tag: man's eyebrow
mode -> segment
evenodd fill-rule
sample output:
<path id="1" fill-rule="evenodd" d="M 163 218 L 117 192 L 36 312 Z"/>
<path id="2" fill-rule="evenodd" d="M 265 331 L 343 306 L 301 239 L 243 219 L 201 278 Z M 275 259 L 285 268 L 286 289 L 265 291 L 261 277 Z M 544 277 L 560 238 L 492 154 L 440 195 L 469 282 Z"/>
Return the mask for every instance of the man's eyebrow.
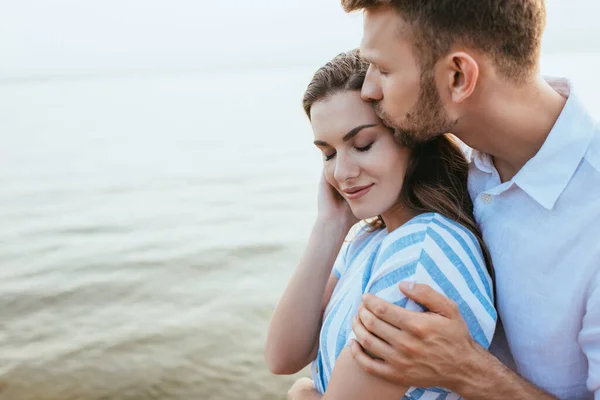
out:
<path id="1" fill-rule="evenodd" d="M 360 53 L 360 57 L 365 61 L 369 63 L 376 63 L 379 57 L 377 56 L 379 55 L 377 51 L 368 50 L 366 51 L 361 50 Z"/>
<path id="2" fill-rule="evenodd" d="M 355 136 L 363 129 L 373 127 L 378 125 L 376 124 L 364 124 L 366 125 L 361 125 L 356 127 L 351 130 L 344 136 L 342 140 L 345 142 L 351 139 Z M 315 145 L 323 147 L 324 146 L 329 146 L 329 144 L 323 141 L 317 140 L 315 140 L 314 143 Z"/>
<path id="3" fill-rule="evenodd" d="M 367 62 L 367 63 L 371 63 L 371 58 L 369 56 L 365 56 L 362 52 L 360 55 L 360 58 Z"/>

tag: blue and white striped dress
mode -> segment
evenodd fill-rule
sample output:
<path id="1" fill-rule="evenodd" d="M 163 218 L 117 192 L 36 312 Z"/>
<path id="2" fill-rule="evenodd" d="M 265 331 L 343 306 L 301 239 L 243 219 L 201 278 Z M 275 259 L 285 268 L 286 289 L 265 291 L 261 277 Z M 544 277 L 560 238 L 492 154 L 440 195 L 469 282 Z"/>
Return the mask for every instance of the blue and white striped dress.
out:
<path id="1" fill-rule="evenodd" d="M 497 317 L 493 304 L 493 295 L 491 278 L 487 272 L 482 252 L 477 240 L 467 228 L 437 213 L 429 213 L 419 215 L 389 234 L 385 228 L 370 233 L 363 226 L 354 238 L 344 243 L 335 263 L 333 271 L 339 279 L 325 312 L 320 334 L 318 355 L 312 365 L 312 373 L 316 389 L 321 393 L 325 392 L 335 363 L 342 350 L 354 336 L 352 329 L 352 319 L 357 313 L 363 294 L 371 293 L 390 302 L 412 310 L 423 311 L 422 307 L 403 295 L 398 286 L 399 282 L 408 280 L 426 284 L 455 301 L 470 330 L 472 336 L 483 348 L 488 348 L 494 333 Z M 440 399 L 453 400 L 461 397 L 442 388 L 413 388 L 409 389 L 403 399 Z"/>

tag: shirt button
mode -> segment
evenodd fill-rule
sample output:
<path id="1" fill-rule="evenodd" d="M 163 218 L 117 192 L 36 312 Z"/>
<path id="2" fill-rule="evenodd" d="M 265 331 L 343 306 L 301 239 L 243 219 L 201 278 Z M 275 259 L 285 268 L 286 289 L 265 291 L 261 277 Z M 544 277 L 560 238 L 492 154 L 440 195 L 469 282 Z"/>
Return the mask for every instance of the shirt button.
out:
<path id="1" fill-rule="evenodd" d="M 483 200 L 485 204 L 490 204 L 492 201 L 492 196 L 488 194 L 484 194 L 482 197 Z"/>

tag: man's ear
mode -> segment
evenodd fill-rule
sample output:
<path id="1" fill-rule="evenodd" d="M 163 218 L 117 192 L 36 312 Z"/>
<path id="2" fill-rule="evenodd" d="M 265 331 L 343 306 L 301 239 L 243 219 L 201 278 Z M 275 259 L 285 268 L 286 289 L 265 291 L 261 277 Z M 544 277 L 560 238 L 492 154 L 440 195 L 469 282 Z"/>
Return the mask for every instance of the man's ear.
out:
<path id="1" fill-rule="evenodd" d="M 460 51 L 461 52 L 453 52 L 444 58 L 444 72 L 447 77 L 447 88 L 454 103 L 461 103 L 470 97 L 474 91 L 478 82 L 479 74 L 479 66 L 477 61 L 468 53 Z"/>

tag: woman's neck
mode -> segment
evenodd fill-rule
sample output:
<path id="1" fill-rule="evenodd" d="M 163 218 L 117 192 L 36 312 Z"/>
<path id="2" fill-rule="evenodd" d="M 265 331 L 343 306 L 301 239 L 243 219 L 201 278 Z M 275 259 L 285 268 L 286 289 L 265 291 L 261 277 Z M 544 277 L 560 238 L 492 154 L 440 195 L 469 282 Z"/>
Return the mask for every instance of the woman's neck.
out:
<path id="1" fill-rule="evenodd" d="M 388 232 L 389 233 L 393 231 L 404 224 L 409 221 L 413 218 L 420 214 L 420 213 L 405 206 L 400 203 L 397 203 L 387 211 L 381 214 L 381 218 L 382 218 Z"/>

